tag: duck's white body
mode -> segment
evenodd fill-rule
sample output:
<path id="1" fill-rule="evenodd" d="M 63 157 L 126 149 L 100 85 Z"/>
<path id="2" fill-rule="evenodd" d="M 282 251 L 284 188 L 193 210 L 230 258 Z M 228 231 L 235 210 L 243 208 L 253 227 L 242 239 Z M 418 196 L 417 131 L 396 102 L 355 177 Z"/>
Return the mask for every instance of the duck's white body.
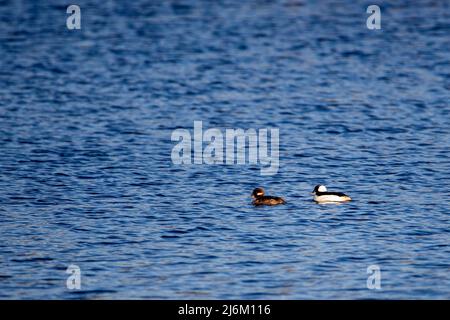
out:
<path id="1" fill-rule="evenodd" d="M 315 201 L 319 203 L 328 203 L 345 202 L 353 200 L 347 195 L 343 193 L 337 192 L 327 192 L 327 188 L 325 186 L 321 185 L 317 185 L 313 191 L 314 198 L 314 202 Z"/>
<path id="2" fill-rule="evenodd" d="M 314 201 L 319 202 L 344 202 L 349 201 L 352 199 L 348 196 L 330 195 L 314 195 Z"/>

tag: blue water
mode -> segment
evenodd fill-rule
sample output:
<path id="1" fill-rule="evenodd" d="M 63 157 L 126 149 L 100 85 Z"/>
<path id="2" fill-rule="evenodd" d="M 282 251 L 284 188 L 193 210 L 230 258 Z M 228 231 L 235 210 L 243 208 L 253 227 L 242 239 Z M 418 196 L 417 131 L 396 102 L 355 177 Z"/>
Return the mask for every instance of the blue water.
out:
<path id="1" fill-rule="evenodd" d="M 81 8 L 81 30 L 66 29 L 66 1 L 0 1 L 0 299 L 319 299 L 450 299 L 450 6 L 448 1 L 233 1 L 75 1 Z M 177 128 L 192 129 L 195 120 L 202 121 L 205 128 L 280 128 L 280 167 L 277 175 L 261 176 L 259 165 L 173 165 L 171 133 Z M 308 194 L 318 183 L 349 194 L 355 201 L 342 205 L 316 205 Z M 287 205 L 275 207 L 252 207 L 249 193 L 260 185 L 270 194 L 286 197 Z M 381 30 L 366 29 L 366 7 L 378 3 L 382 12 Z M 66 269 L 71 263 L 81 267 L 81 290 L 66 289 Z M 368 265 L 378 265 L 381 270 L 381 290 L 369 290 L 366 285 Z"/>

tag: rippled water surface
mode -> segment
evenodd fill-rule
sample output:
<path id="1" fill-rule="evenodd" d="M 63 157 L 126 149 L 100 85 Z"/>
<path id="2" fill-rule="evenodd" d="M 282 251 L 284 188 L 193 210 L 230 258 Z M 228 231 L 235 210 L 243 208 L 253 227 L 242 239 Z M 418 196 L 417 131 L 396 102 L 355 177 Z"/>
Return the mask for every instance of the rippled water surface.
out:
<path id="1" fill-rule="evenodd" d="M 2 1 L 0 10 L 0 299 L 104 299 L 108 298 L 239 299 L 319 299 L 450 298 L 450 106 L 450 7 L 448 1 L 377 1 L 382 11 L 382 30 L 367 30 L 367 1 L 132 1 L 75 1 L 81 8 L 82 30 L 67 30 L 65 1 Z M 280 167 L 277 175 L 261 176 L 259 165 L 173 165 L 171 133 L 177 128 L 192 129 L 195 120 L 203 121 L 204 128 L 280 128 Z M 316 205 L 308 194 L 318 182 L 351 195 L 354 201 L 343 205 Z M 252 207 L 249 193 L 260 185 L 270 194 L 286 197 L 287 205 L 275 207 Z M 78 291 L 65 288 L 69 263 L 81 267 L 82 288 Z M 367 290 L 368 265 L 381 267 L 381 290 Z"/>

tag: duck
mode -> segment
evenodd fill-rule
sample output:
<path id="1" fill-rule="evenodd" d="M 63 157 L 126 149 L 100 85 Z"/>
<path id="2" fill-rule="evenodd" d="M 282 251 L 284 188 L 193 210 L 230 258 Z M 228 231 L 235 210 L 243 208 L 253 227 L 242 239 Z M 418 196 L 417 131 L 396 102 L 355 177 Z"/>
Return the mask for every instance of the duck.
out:
<path id="1" fill-rule="evenodd" d="M 318 203 L 326 203 L 345 202 L 350 201 L 353 199 L 344 193 L 340 192 L 328 192 L 326 187 L 323 185 L 316 185 L 313 191 L 312 190 L 312 195 L 314 195 L 314 200 Z"/>
<path id="2" fill-rule="evenodd" d="M 263 188 L 255 188 L 252 193 L 251 197 L 255 200 L 253 200 L 252 204 L 256 206 L 263 205 L 270 205 L 270 206 L 274 205 L 285 204 L 286 202 L 283 198 L 279 197 L 271 196 L 265 196 L 265 192 Z"/>

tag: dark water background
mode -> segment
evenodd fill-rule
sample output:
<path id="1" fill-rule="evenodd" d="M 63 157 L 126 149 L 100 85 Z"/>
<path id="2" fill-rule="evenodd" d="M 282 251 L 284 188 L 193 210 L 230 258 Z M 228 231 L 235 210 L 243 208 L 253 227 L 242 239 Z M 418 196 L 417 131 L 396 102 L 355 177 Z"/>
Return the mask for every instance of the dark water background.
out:
<path id="1" fill-rule="evenodd" d="M 67 30 L 65 1 L 0 1 L 0 11 L 0 298 L 63 299 L 146 298 L 202 299 L 217 298 L 271 299 L 450 298 L 450 106 L 450 6 L 448 1 L 164 1 L 75 1 L 81 8 L 82 30 Z M 171 161 L 171 132 L 178 127 L 192 129 L 194 120 L 202 120 L 205 128 L 280 128 L 280 170 L 276 176 L 260 176 L 260 166 L 174 166 Z M 308 194 L 318 182 L 347 193 L 356 200 L 346 205 L 315 205 Z M 249 196 L 255 186 L 264 186 L 269 194 L 285 196 L 287 206 L 252 208 Z M 82 291 L 67 290 L 65 269 L 70 264 L 81 266 Z M 366 29 L 367 5 L 378 4 L 382 11 L 382 30 Z M 374 264 L 381 266 L 383 290 L 367 290 L 367 266 Z"/>

